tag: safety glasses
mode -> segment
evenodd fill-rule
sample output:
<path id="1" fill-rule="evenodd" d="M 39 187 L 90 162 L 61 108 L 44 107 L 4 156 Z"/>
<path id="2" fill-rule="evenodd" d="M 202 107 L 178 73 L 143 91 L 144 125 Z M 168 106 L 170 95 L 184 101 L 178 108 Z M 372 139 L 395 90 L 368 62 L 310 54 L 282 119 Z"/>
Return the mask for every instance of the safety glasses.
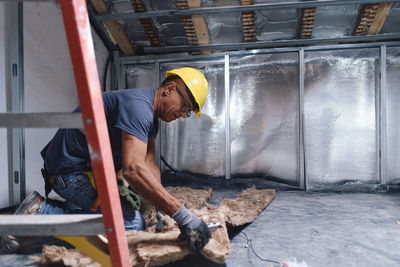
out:
<path id="1" fill-rule="evenodd" d="M 185 113 L 187 118 L 191 116 L 191 107 L 188 101 L 186 100 L 181 92 L 177 86 L 176 85 L 176 89 L 178 93 L 181 97 L 183 100 L 184 104 L 181 112 Z M 186 90 L 188 90 L 187 88 Z"/>

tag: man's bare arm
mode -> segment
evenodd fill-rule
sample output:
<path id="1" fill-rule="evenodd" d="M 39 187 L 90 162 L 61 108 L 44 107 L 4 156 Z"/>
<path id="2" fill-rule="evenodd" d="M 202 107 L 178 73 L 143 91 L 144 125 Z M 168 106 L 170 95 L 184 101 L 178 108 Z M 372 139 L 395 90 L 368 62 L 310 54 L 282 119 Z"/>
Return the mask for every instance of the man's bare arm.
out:
<path id="1" fill-rule="evenodd" d="M 179 201 L 167 192 L 160 182 L 159 176 L 155 175 L 149 166 L 146 161 L 147 151 L 147 144 L 134 136 L 123 131 L 122 132 L 122 142 L 123 164 L 123 176 L 131 186 L 132 185 L 139 194 L 155 206 L 163 211 L 170 216 L 180 209 L 182 205 Z"/>
<path id="2" fill-rule="evenodd" d="M 151 138 L 148 142 L 147 147 L 146 162 L 149 167 L 154 175 L 158 180 L 161 184 L 161 177 L 160 170 L 155 160 L 155 138 Z"/>

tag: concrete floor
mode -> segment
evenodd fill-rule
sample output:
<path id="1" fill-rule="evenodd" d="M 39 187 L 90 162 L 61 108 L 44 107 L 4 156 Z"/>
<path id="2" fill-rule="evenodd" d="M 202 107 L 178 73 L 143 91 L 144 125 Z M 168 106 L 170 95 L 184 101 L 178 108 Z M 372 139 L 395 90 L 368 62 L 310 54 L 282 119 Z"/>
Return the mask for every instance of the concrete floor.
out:
<path id="1" fill-rule="evenodd" d="M 299 262 L 303 261 L 309 266 L 400 266 L 400 227 L 395 222 L 400 219 L 400 193 L 314 193 L 299 191 L 277 191 L 276 198 L 266 210 L 253 223 L 239 229 L 231 229 L 231 255 L 225 265 L 234 267 L 241 266 L 279 266 L 283 262 L 295 259 Z M 2 255 L 0 257 L 0 266 L 40 266 L 30 261 L 27 255 Z M 168 267 L 177 266 L 221 266 L 208 261 L 201 256 L 191 256 L 176 263 L 167 265 Z M 211 203 L 217 204 L 222 197 L 235 197 L 241 191 L 237 189 L 221 189 L 216 189 Z M 279 263 L 264 261 L 265 259 L 272 260 Z"/>

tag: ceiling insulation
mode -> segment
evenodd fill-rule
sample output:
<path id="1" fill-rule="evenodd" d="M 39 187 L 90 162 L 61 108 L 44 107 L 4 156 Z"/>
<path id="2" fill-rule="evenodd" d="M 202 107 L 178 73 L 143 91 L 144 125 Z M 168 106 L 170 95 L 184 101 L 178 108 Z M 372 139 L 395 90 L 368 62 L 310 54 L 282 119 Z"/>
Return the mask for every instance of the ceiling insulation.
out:
<path id="1" fill-rule="evenodd" d="M 399 40 L 400 9 L 398 1 L 381 3 L 375 3 L 368 0 L 362 1 L 341 1 L 333 0 L 318 4 L 319 1 L 297 1 L 291 0 L 283 2 L 274 0 L 169 0 L 162 1 L 149 0 L 105 0 L 107 11 L 98 12 L 96 17 L 103 23 L 119 23 L 122 31 L 138 54 L 154 51 L 169 51 L 168 47 L 181 47 L 180 51 L 187 49 L 186 51 L 197 51 L 189 47 L 207 46 L 214 50 L 213 45 L 236 44 L 238 48 L 242 43 L 282 41 L 294 41 L 304 39 L 329 39 L 347 37 L 355 43 L 358 39 L 352 36 L 379 34 L 387 34 L 395 36 L 393 40 Z M 248 11 L 228 12 L 216 13 L 208 10 L 215 8 L 226 7 L 242 7 L 247 5 L 254 7 Z M 187 15 L 175 15 L 175 11 L 193 9 L 209 9 L 193 14 L 193 11 Z M 130 14 L 137 12 L 148 14 L 149 17 L 134 19 Z M 112 21 L 100 18 L 102 14 L 116 14 Z M 168 11 L 159 16 L 153 12 Z M 122 49 L 122 42 L 117 40 L 117 45 Z M 152 47 L 159 47 L 159 49 L 148 49 Z M 94 2 L 101 0 L 90 0 Z M 111 36 L 115 34 L 110 31 Z"/>

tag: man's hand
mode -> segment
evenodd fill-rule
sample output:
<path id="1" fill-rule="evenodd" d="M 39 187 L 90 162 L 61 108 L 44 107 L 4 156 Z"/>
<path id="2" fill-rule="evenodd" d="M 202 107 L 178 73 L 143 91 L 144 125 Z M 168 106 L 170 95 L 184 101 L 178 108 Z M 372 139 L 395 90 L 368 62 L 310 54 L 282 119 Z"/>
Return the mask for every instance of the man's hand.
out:
<path id="1" fill-rule="evenodd" d="M 189 211 L 182 205 L 182 206 L 176 213 L 171 216 L 179 225 L 181 233 L 179 236 L 179 240 L 187 240 L 190 250 L 195 253 L 200 251 L 207 243 L 211 235 L 210 231 L 208 227 L 204 221 L 203 221 L 197 216 Z"/>

